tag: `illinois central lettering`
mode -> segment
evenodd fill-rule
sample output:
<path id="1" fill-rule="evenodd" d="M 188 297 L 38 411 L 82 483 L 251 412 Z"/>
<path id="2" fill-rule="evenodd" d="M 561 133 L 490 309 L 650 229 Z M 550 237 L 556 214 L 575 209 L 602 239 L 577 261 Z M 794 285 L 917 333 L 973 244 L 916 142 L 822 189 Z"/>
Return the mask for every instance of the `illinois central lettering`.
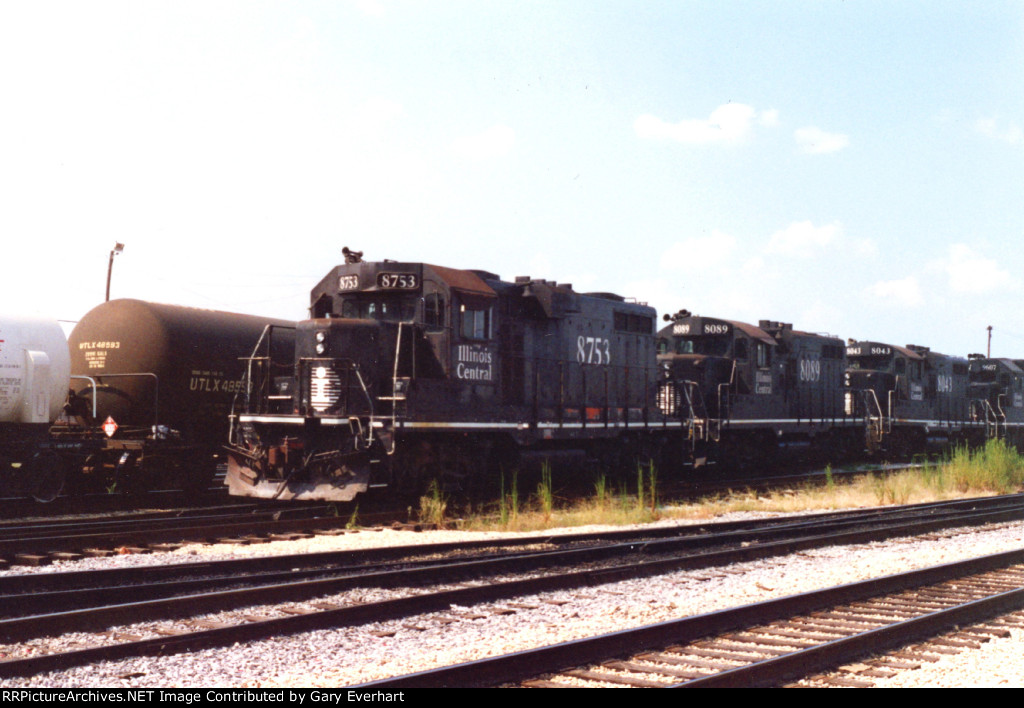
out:
<path id="1" fill-rule="evenodd" d="M 489 383 L 494 381 L 493 371 L 494 353 L 486 347 L 475 345 L 457 345 L 456 350 L 456 361 L 455 374 L 458 379 L 478 383 Z"/>

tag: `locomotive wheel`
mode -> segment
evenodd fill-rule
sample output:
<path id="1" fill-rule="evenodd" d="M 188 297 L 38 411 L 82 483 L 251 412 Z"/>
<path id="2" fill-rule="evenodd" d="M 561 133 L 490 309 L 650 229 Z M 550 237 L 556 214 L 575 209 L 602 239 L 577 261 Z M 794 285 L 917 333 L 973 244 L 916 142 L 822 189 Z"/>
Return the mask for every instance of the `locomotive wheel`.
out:
<path id="1" fill-rule="evenodd" d="M 49 503 L 56 499 L 63 490 L 66 480 L 66 468 L 62 459 L 53 452 L 36 453 L 31 462 L 31 466 L 33 481 L 33 490 L 30 495 L 37 501 L 43 503 Z"/>

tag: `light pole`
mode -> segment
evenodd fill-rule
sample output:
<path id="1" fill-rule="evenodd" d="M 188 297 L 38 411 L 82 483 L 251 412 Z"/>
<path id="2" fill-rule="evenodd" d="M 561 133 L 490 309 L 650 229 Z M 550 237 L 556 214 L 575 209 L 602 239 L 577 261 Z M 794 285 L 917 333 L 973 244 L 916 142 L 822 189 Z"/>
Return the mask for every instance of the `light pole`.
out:
<path id="1" fill-rule="evenodd" d="M 115 256 L 120 254 L 124 248 L 124 243 L 116 242 L 114 247 L 110 253 L 108 265 L 108 270 L 106 288 L 106 301 L 109 301 L 110 297 L 110 286 L 111 282 L 112 268 Z"/>

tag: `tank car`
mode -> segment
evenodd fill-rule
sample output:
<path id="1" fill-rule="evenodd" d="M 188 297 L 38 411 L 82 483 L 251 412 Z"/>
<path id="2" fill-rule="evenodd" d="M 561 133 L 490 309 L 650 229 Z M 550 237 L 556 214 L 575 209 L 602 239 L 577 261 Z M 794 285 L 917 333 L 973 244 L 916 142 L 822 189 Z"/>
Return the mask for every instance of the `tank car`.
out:
<path id="1" fill-rule="evenodd" d="M 971 417 L 968 389 L 969 367 L 966 359 L 933 352 L 927 347 L 912 345 L 904 347 L 877 342 L 851 340 L 846 348 L 848 368 L 846 376 L 847 410 L 863 416 L 867 425 L 867 443 L 870 451 L 884 450 L 899 454 L 907 454 L 945 447 L 960 442 L 975 442 L 978 435 L 984 436 L 984 425 Z"/>
<path id="2" fill-rule="evenodd" d="M 969 385 L 970 415 L 973 421 L 984 423 L 985 437 L 1004 439 L 1020 449 L 1024 446 L 1024 361 L 1004 358 L 989 358 L 979 354 L 968 355 L 969 366 Z"/>
<path id="3" fill-rule="evenodd" d="M 352 253 L 345 264 L 335 267 L 311 292 L 311 319 L 298 323 L 292 376 L 274 378 L 264 368 L 264 356 L 254 356 L 230 441 L 227 483 L 232 494 L 268 498 L 349 501 L 372 487 L 386 486 L 399 494 L 421 494 L 429 480 L 438 480 L 444 489 L 471 495 L 503 471 L 526 470 L 543 458 L 566 464 L 593 462 L 602 465 L 656 454 L 677 424 L 665 420 L 653 404 L 657 375 L 654 346 L 654 309 L 608 293 L 577 293 L 571 285 L 522 277 L 508 283 L 492 273 L 411 262 L 366 262 Z"/>
<path id="4" fill-rule="evenodd" d="M 0 316 L 0 466 L 2 477 L 0 488 L 5 495 L 32 495 L 42 500 L 52 498 L 51 492 L 55 478 L 60 479 L 60 461 L 47 447 L 49 425 L 59 416 L 65 401 L 70 366 L 66 337 L 56 321 L 35 318 Z"/>
<path id="5" fill-rule="evenodd" d="M 81 475 L 77 479 L 88 486 L 140 491 L 153 488 L 202 488 L 208 485 L 222 456 L 231 404 L 243 378 L 243 358 L 250 357 L 256 342 L 272 324 L 277 335 L 272 351 L 291 353 L 294 324 L 283 320 L 127 299 L 106 302 L 86 313 L 68 337 L 73 381 L 66 424 L 54 427 L 54 438 Z"/>
<path id="6" fill-rule="evenodd" d="M 687 430 L 688 456 L 697 467 L 711 460 L 733 466 L 770 463 L 787 453 L 797 453 L 807 459 L 845 453 L 854 445 L 860 420 L 848 414 L 843 407 L 844 348 L 838 337 L 794 330 L 792 324 L 763 320 L 756 325 L 735 321 L 694 315 L 685 310 L 664 318 L 672 322 L 658 333 L 658 360 L 664 377 L 658 403 L 665 414 L 681 421 Z"/>

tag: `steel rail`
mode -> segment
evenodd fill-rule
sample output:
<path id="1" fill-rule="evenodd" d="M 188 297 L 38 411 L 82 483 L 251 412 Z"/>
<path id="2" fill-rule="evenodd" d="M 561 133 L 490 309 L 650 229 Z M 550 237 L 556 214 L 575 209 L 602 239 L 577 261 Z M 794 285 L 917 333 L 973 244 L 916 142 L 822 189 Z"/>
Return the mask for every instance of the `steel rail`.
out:
<path id="1" fill-rule="evenodd" d="M 172 639 L 145 640 L 73 652 L 0 662 L 0 677 L 18 675 L 124 656 L 219 645 L 288 633 L 348 625 L 446 609 L 452 604 L 487 602 L 541 592 L 576 588 L 686 569 L 699 568 L 764 557 L 840 542 L 861 542 L 909 532 L 908 527 L 888 525 L 882 530 L 844 532 L 840 538 L 825 534 L 731 549 L 726 551 L 660 559 L 645 559 L 638 563 L 484 585 L 314 613 L 205 631 Z M 160 617 L 181 617 L 249 604 L 303 600 L 371 583 L 384 587 L 407 586 L 439 581 L 436 568 L 428 567 L 415 570 L 279 584 L 270 586 L 110 606 L 0 621 L 0 635 L 11 642 L 52 632 L 90 629 Z M 502 558 L 443 567 L 446 583 L 458 577 L 478 577 L 486 569 L 491 573 L 509 569 L 524 561 L 518 558 Z M 551 551 L 539 557 L 549 563 L 559 554 L 559 562 L 569 562 L 567 556 L 585 560 L 606 549 L 578 549 L 565 553 Z M 943 527 L 943 522 L 916 522 L 911 526 L 918 531 Z M 971 515 L 974 522 L 984 523 L 978 515 Z M 1019 519 L 1020 509 L 1012 514 Z"/>
<path id="2" fill-rule="evenodd" d="M 620 657 L 726 633 L 831 607 L 1024 563 L 1024 549 L 993 555 L 752 604 L 711 613 L 603 635 L 357 685 L 352 690 L 367 690 L 421 687 L 477 687 L 519 683 L 531 678 Z M 679 684 L 696 687 L 774 685 L 778 682 L 819 670 L 870 651 L 896 646 L 979 617 L 1003 613 L 1024 607 L 1024 589 L 1005 592 L 946 611 L 931 613 L 905 624 L 823 644 L 804 654 L 764 660 L 750 666 Z"/>
<path id="3" fill-rule="evenodd" d="M 912 526 L 892 520 L 880 527 L 878 517 L 832 519 L 709 535 L 638 541 L 578 549 L 547 548 L 533 551 L 519 551 L 500 558 L 491 553 L 482 557 L 419 561 L 413 558 L 437 553 L 437 549 L 403 548 L 397 561 L 402 568 L 389 571 L 373 551 L 324 553 L 200 563 L 91 572 L 92 587 L 81 587 L 87 579 L 70 577 L 79 574 L 37 574 L 0 579 L 0 617 L 21 617 L 59 606 L 63 612 L 165 599 L 244 584 L 260 587 L 318 579 L 348 579 L 345 589 L 357 586 L 394 587 L 393 573 L 397 573 L 402 582 L 422 585 L 449 579 L 443 576 L 457 573 L 462 577 L 567 564 L 600 561 L 631 554 L 652 555 L 705 550 L 714 546 L 767 548 L 764 543 L 789 539 L 774 549 L 775 554 L 789 551 L 796 536 L 813 531 L 816 544 L 830 538 L 835 542 L 864 540 L 865 536 L 832 537 L 846 527 L 874 523 L 869 537 L 933 530 L 953 523 L 967 525 L 1022 517 L 1024 510 L 1016 505 L 1007 510 L 961 513 L 935 513 L 925 522 L 917 522 Z M 210 612 L 226 608 L 232 601 L 227 596 L 208 608 Z M 445 544 L 446 551 L 466 550 L 458 544 Z M 149 609 L 143 619 L 158 618 L 157 609 Z M 299 585 L 294 591 L 301 597 L 308 593 Z"/>

